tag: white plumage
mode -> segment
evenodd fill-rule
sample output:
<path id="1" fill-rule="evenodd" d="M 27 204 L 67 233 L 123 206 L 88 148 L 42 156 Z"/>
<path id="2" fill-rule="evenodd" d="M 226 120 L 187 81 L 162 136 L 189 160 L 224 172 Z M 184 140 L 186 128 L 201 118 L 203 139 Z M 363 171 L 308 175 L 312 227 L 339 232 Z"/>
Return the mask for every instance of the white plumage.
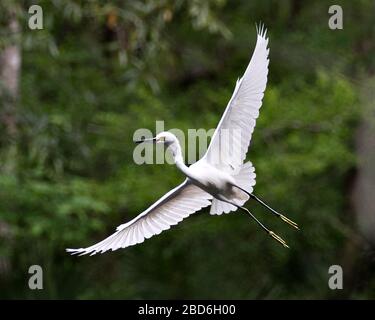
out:
<path id="1" fill-rule="evenodd" d="M 86 248 L 74 249 L 66 249 L 70 253 L 79 255 L 102 253 L 109 250 L 113 251 L 140 243 L 147 239 L 168 229 L 190 215 L 211 204 L 210 213 L 219 215 L 242 208 L 265 230 L 274 238 L 285 246 L 285 241 L 262 225 L 243 205 L 250 197 L 261 203 L 285 221 L 297 228 L 295 223 L 273 210 L 252 194 L 255 183 L 255 169 L 251 162 L 243 163 L 245 159 L 261 105 L 267 81 L 269 59 L 268 38 L 266 38 L 266 30 L 262 27 L 257 29 L 257 43 L 251 60 L 242 78 L 237 81 L 234 92 L 213 136 L 209 147 L 203 158 L 189 167 L 184 164 L 180 144 L 176 137 L 168 132 L 163 132 L 148 141 L 162 143 L 172 152 L 176 165 L 188 178 L 181 185 L 170 191 L 145 211 L 129 222 L 119 226 L 114 234 L 94 245 Z"/>
<path id="2" fill-rule="evenodd" d="M 267 48 L 268 42 L 268 38 L 266 38 L 266 31 L 262 27 L 258 31 L 256 47 L 249 64 L 242 78 L 237 81 L 234 91 L 225 111 L 213 136 L 210 144 L 204 158 L 221 169 L 230 172 L 240 168 L 245 159 L 258 116 L 267 82 L 269 59 L 268 60 L 269 49 Z"/>
<path id="3" fill-rule="evenodd" d="M 115 233 L 102 241 L 94 245 L 84 249 L 68 249 L 68 252 L 84 254 L 92 253 L 91 255 L 100 252 L 104 252 L 111 249 L 112 251 L 141 243 L 146 239 L 158 234 L 183 220 L 191 214 L 211 204 L 212 196 L 191 183 L 186 179 L 183 183 L 170 191 L 145 211 L 129 222 L 118 226 Z"/>

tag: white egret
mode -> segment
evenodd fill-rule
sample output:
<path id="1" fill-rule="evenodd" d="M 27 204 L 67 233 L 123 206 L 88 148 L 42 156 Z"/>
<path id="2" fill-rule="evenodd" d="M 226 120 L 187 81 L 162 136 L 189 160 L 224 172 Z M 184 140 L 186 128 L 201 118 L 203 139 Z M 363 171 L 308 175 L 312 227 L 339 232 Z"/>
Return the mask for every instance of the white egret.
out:
<path id="1" fill-rule="evenodd" d="M 176 165 L 187 177 L 184 182 L 166 194 L 142 213 L 132 220 L 117 227 L 116 232 L 100 242 L 89 247 L 76 249 L 66 249 L 70 253 L 79 255 L 102 253 L 109 250 L 113 251 L 140 243 L 147 239 L 168 229 L 190 215 L 211 204 L 210 213 L 219 215 L 240 209 L 250 215 L 264 231 L 284 246 L 288 247 L 284 240 L 266 227 L 243 205 L 250 198 L 260 203 L 285 222 L 298 229 L 297 224 L 274 210 L 253 194 L 253 188 L 255 184 L 255 169 L 251 162 L 244 162 L 266 87 L 269 61 L 268 39 L 264 27 L 259 27 L 257 31 L 257 42 L 250 62 L 242 78 L 237 81 L 234 92 L 218 125 L 205 155 L 200 160 L 189 167 L 184 164 L 181 147 L 177 138 L 170 132 L 161 132 L 154 138 L 137 142 L 151 142 L 164 145 L 171 151 Z M 222 137 L 225 133 L 232 138 L 232 143 L 223 143 Z"/>

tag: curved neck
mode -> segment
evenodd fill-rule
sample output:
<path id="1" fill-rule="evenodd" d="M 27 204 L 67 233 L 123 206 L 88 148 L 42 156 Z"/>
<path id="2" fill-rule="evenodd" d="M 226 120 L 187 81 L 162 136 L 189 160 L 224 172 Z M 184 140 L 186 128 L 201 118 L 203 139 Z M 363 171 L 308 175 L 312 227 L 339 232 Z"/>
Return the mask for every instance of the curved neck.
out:
<path id="1" fill-rule="evenodd" d="M 186 166 L 182 160 L 181 161 L 179 160 L 175 160 L 176 166 L 180 171 L 184 173 L 187 177 L 192 178 L 188 167 Z"/>
<path id="2" fill-rule="evenodd" d="M 173 143 L 167 148 L 171 151 L 171 152 L 175 162 L 177 168 L 182 172 L 188 177 L 191 178 L 191 174 L 188 167 L 185 164 L 183 160 L 182 152 L 180 144 L 177 142 Z"/>

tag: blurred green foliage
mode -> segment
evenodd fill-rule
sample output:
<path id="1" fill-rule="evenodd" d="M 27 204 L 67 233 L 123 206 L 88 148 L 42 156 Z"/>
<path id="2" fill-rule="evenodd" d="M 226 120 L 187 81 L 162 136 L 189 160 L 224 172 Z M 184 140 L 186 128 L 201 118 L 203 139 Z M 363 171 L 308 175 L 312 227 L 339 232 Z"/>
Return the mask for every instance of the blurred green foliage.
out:
<path id="1" fill-rule="evenodd" d="M 17 8 L 22 30 L 22 69 L 20 77 L 20 96 L 15 113 L 18 135 L 11 139 L 2 125 L 0 143 L 0 256 L 4 266 L 0 274 L 0 298 L 113 298 L 122 299 L 145 298 L 281 298 L 374 297 L 375 283 L 373 276 L 366 286 L 346 286 L 342 292 L 333 292 L 327 287 L 329 265 L 346 263 L 348 247 L 357 233 L 354 214 L 348 200 L 348 182 L 356 166 L 353 137 L 360 109 L 357 78 L 374 71 L 374 46 L 362 48 L 374 35 L 374 6 L 372 1 L 338 1 L 344 8 L 344 30 L 333 31 L 328 28 L 328 5 L 326 1 L 237 1 L 213 0 L 107 1 L 37 1 L 44 10 L 44 30 L 30 31 L 27 27 L 29 1 L 3 1 L 0 15 L 10 8 Z M 257 173 L 256 193 L 300 224 L 303 231 L 296 233 L 253 203 L 246 205 L 263 221 L 286 238 L 292 249 L 286 250 L 267 238 L 251 220 L 240 214 L 211 217 L 205 209 L 174 228 L 137 246 L 93 257 L 71 257 L 64 252 L 66 247 L 88 246 L 112 233 L 116 226 L 136 216 L 183 179 L 182 175 L 171 165 L 134 165 L 132 135 L 137 128 L 155 129 L 155 120 L 164 120 L 168 129 L 211 128 L 216 126 L 234 87 L 235 81 L 244 71 L 256 40 L 254 24 L 261 20 L 267 25 L 270 38 L 270 69 L 268 85 L 249 154 Z M 29 265 L 40 264 L 44 271 L 44 291 L 31 291 L 27 286 Z M 1 29 L 0 48 L 5 47 L 11 36 Z"/>

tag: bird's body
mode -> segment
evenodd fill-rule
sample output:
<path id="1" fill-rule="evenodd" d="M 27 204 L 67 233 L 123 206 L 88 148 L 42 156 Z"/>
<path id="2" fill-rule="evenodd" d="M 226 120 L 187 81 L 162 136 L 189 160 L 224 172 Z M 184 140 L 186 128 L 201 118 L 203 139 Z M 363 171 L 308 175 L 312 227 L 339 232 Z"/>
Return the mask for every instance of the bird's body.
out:
<path id="1" fill-rule="evenodd" d="M 210 214 L 217 215 L 241 209 L 250 215 L 266 232 L 283 245 L 287 246 L 284 240 L 268 229 L 258 220 L 251 213 L 247 208 L 243 207 L 244 203 L 251 198 L 262 204 L 284 221 L 297 228 L 296 224 L 267 205 L 252 193 L 255 183 L 255 169 L 251 162 L 245 162 L 246 155 L 261 105 L 267 81 L 268 67 L 269 63 L 266 32 L 262 26 L 258 29 L 257 42 L 252 58 L 242 78 L 238 80 L 233 94 L 211 140 L 208 150 L 202 159 L 188 167 L 184 163 L 180 144 L 177 138 L 172 133 L 166 132 L 159 133 L 155 138 L 137 142 L 151 142 L 164 144 L 172 155 L 177 167 L 187 178 L 183 183 L 170 191 L 146 210 L 131 221 L 117 227 L 116 232 L 102 241 L 90 247 L 77 249 L 66 249 L 73 254 L 94 254 L 126 247 L 139 243 L 171 227 L 190 215 L 211 204 Z"/>
<path id="2" fill-rule="evenodd" d="M 230 200 L 234 199 L 236 196 L 236 190 L 234 186 L 236 182 L 233 176 L 232 176 L 226 172 L 220 170 L 209 164 L 204 161 L 199 161 L 189 167 L 192 177 L 190 178 L 194 184 L 195 184 L 218 199 L 223 198 Z M 239 192 L 243 193 L 242 191 Z"/>
<path id="3" fill-rule="evenodd" d="M 223 200 L 235 202 L 248 199 L 249 197 L 246 193 L 237 187 L 236 176 L 225 171 L 221 170 L 207 162 L 206 159 L 202 159 L 188 167 L 182 169 L 182 172 L 186 175 L 189 182 L 204 190 L 218 200 Z M 181 168 L 178 163 L 177 167 Z"/>

